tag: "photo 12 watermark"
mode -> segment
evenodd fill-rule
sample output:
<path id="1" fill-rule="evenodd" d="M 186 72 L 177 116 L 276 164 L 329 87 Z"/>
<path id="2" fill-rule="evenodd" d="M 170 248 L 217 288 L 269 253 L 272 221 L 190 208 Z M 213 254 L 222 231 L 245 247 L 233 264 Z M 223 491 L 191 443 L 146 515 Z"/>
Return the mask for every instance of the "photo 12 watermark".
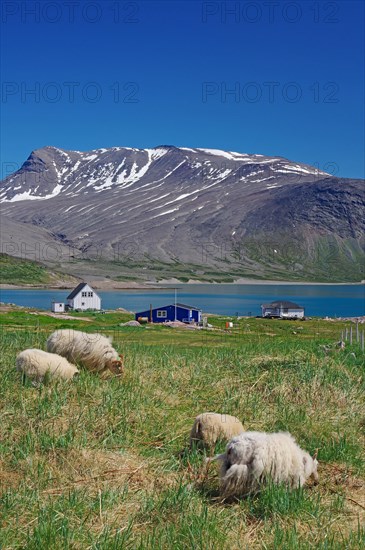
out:
<path id="1" fill-rule="evenodd" d="M 57 234 L 54 240 L 33 240 L 31 241 L 2 238 L 0 250 L 2 254 L 42 263 L 55 263 L 73 261 L 75 260 L 80 261 L 97 262 L 106 261 L 112 263 L 122 263 L 144 260 L 149 261 L 149 257 L 142 251 L 138 242 L 120 237 L 115 245 L 107 249 L 104 245 L 85 238 L 81 235 L 73 240 L 82 239 L 79 245 L 71 244 L 62 241 L 61 239 L 57 242 Z"/>
<path id="2" fill-rule="evenodd" d="M 75 104 L 80 103 L 87 103 L 94 104 L 103 101 L 110 101 L 117 104 L 134 104 L 140 102 L 140 86 L 138 82 L 127 81 L 123 82 L 119 81 L 115 81 L 110 83 L 101 83 L 94 81 L 82 82 L 69 80 L 61 82 L 51 81 L 45 82 L 35 81 L 31 82 L 27 81 L 3 81 L 1 85 L 1 103 L 6 104 L 17 102 L 23 104 L 34 103 L 32 104 L 48 103 L 52 104 L 61 103 Z"/>
<path id="3" fill-rule="evenodd" d="M 206 24 L 214 24 L 218 23 L 225 24 L 258 24 L 256 23 L 273 24 L 280 23 L 295 24 L 305 21 L 314 23 L 333 24 L 339 23 L 341 15 L 340 6 L 340 2 L 314 2 L 308 1 L 304 2 L 286 1 L 270 1 L 266 0 L 258 1 L 243 0 L 239 1 L 205 1 L 201 3 L 201 21 Z"/>
<path id="4" fill-rule="evenodd" d="M 333 104 L 339 103 L 340 99 L 340 88 L 339 84 L 333 81 L 329 81 L 321 83 L 316 81 L 305 86 L 299 82 L 291 81 L 282 83 L 278 81 L 265 81 L 261 82 L 253 81 L 245 82 L 237 81 L 233 82 L 204 81 L 201 86 L 201 97 L 202 103 L 243 104 L 248 104 L 265 103 L 270 104 L 279 103 L 289 103 L 294 104 L 304 101 L 310 101 L 314 103 Z"/>
<path id="5" fill-rule="evenodd" d="M 82 23 L 90 25 L 105 22 L 112 24 L 137 24 L 140 20 L 140 15 L 141 3 L 132 1 L 107 0 L 103 1 L 65 0 L 43 1 L 34 1 L 30 0 L 18 1 L 5 0 L 1 4 L 1 20 L 3 24 L 9 23 L 32 24 L 52 24 L 63 23 L 75 25 Z"/>

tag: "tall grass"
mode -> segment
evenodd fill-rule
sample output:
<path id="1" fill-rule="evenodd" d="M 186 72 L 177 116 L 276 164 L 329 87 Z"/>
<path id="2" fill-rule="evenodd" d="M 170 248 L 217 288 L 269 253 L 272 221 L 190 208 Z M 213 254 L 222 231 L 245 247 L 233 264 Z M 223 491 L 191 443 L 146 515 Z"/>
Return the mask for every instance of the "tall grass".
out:
<path id="1" fill-rule="evenodd" d="M 365 398 L 363 357 L 357 348 L 326 354 L 320 345 L 335 342 L 342 325 L 315 322 L 303 324 L 245 320 L 234 334 L 219 330 L 223 320 L 215 319 L 217 330 L 206 333 L 154 327 L 134 330 L 118 327 L 117 318 L 105 316 L 102 331 L 114 334 L 115 345 L 126 357 L 126 377 L 102 380 L 84 371 L 75 383 L 48 383 L 36 388 L 27 380 L 22 380 L 14 367 L 16 354 L 26 347 L 43 346 L 48 335 L 54 328 L 54 320 L 36 322 L 25 314 L 16 318 L 3 316 L 3 329 L 0 340 L 0 487 L 0 549 L 79 548 L 108 549 L 270 548 L 361 548 L 364 543 L 365 470 L 364 457 Z M 206 410 L 220 411 L 239 416 L 248 430 L 287 430 L 294 434 L 301 446 L 311 452 L 318 449 L 320 484 L 290 492 L 284 487 L 267 487 L 259 495 L 228 504 L 219 499 L 217 470 L 213 467 L 203 476 L 203 455 L 186 449 L 190 427 L 196 414 Z M 86 327 L 83 321 L 71 321 L 73 326 Z M 221 451 L 225 446 L 220 442 L 215 451 Z M 94 322 L 87 330 L 96 330 Z"/>

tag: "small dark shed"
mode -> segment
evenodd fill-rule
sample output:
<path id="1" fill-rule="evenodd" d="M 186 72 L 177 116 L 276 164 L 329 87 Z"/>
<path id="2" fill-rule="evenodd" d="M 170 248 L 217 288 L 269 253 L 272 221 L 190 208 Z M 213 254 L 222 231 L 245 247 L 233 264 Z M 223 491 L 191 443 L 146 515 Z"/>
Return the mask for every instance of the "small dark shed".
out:
<path id="1" fill-rule="evenodd" d="M 135 319 L 144 318 L 148 318 L 149 322 L 160 323 L 177 320 L 186 323 L 194 322 L 198 323 L 201 321 L 202 311 L 196 307 L 178 303 L 157 308 L 149 309 L 135 314 Z"/>

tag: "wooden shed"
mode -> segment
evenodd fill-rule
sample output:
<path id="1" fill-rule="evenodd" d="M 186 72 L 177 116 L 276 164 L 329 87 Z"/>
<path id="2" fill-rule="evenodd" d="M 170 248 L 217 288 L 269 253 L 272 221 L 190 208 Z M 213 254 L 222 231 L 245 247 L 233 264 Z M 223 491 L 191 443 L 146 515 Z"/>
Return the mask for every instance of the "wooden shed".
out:
<path id="1" fill-rule="evenodd" d="M 57 313 L 61 313 L 65 312 L 65 305 L 63 302 L 59 302 L 53 301 L 51 305 L 51 311 Z"/>

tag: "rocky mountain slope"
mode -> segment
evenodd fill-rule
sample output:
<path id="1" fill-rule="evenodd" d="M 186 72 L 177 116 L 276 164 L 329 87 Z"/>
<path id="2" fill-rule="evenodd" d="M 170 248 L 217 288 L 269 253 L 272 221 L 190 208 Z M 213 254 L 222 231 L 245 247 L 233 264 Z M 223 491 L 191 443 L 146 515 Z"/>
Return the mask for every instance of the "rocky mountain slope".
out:
<path id="1" fill-rule="evenodd" d="M 161 146 L 151 149 L 136 149 L 119 147 L 83 152 L 47 147 L 34 151 L 19 170 L 1 182 L 0 189 L 1 211 L 6 221 L 1 240 L 6 243 L 12 229 L 13 239 L 26 249 L 34 245 L 34 236 L 42 245 L 39 260 L 65 263 L 79 261 L 96 263 L 106 272 L 111 264 L 118 265 L 121 272 L 132 274 L 137 272 L 149 276 L 179 273 L 202 279 L 208 274 L 211 279 L 219 279 L 219 275 L 324 280 L 360 280 L 364 278 L 364 181 L 336 178 L 309 166 L 282 158 L 205 149 Z M 2 251 L 19 256 L 16 245 L 13 251 Z"/>

